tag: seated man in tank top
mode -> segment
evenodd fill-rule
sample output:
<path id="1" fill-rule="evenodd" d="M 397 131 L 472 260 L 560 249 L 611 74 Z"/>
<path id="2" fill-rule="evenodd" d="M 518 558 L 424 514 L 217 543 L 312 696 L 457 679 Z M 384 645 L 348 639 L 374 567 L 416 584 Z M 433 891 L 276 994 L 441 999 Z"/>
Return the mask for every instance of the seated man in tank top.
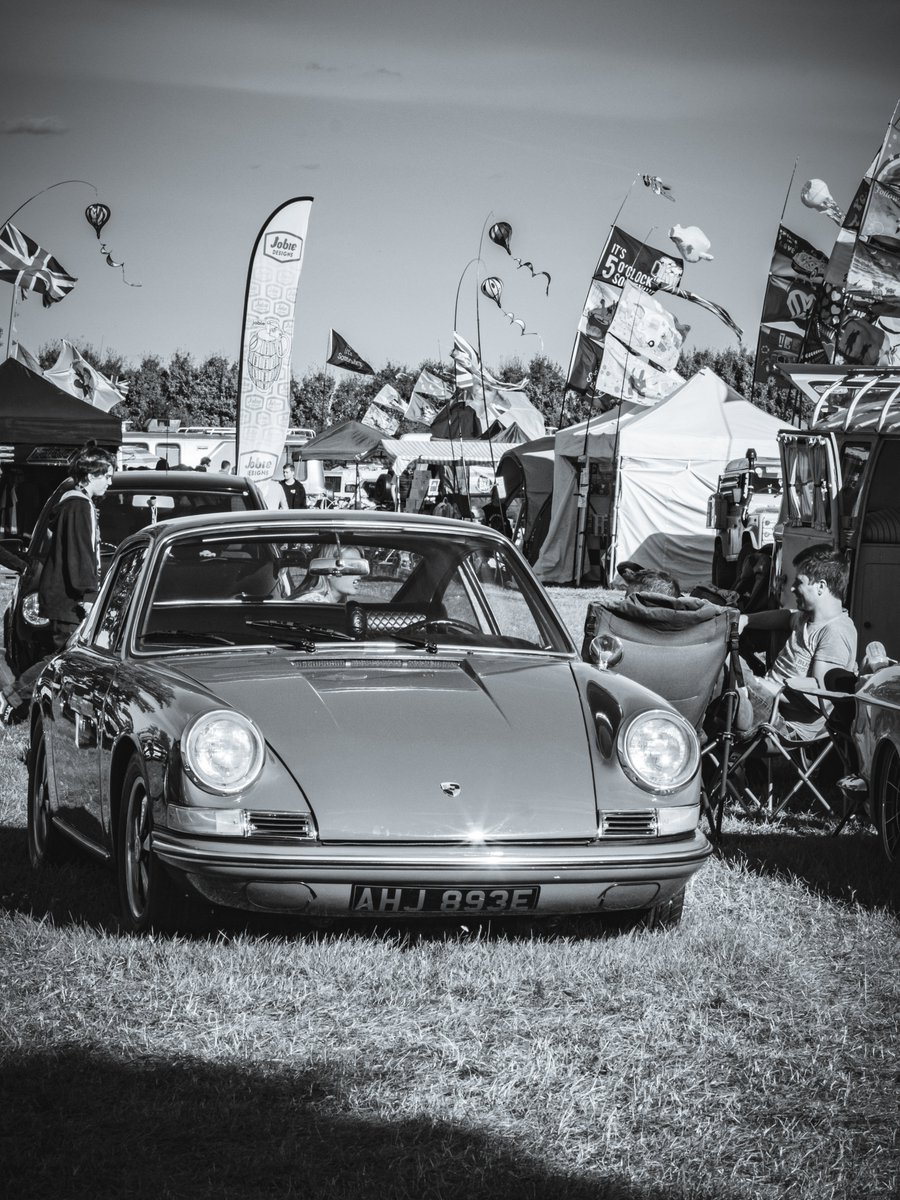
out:
<path id="1" fill-rule="evenodd" d="M 804 548 L 794 559 L 795 577 L 792 587 L 797 609 L 777 609 L 740 616 L 739 629 L 790 629 L 788 640 L 764 677 L 754 676 L 747 667 L 736 719 L 736 728 L 747 730 L 771 719 L 775 695 L 782 687 L 789 689 L 780 700 L 774 725 L 793 739 L 810 740 L 820 736 L 825 727 L 827 701 L 816 701 L 790 689 L 803 683 L 826 689 L 825 676 L 833 667 L 856 672 L 857 632 L 843 604 L 849 569 L 845 556 L 826 544 Z"/>

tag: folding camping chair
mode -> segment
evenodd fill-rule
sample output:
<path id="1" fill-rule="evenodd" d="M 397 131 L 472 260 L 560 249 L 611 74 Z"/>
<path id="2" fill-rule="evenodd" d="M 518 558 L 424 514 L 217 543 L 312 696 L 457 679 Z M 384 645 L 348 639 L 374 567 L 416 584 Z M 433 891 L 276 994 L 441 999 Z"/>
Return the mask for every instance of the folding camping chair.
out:
<path id="1" fill-rule="evenodd" d="M 808 740 L 795 737 L 778 724 L 779 707 L 788 689 L 782 688 L 775 694 L 770 718 L 746 733 L 733 735 L 734 754 L 727 766 L 727 779 L 722 798 L 722 807 L 729 796 L 748 810 L 765 813 L 769 820 L 778 820 L 793 799 L 806 795 L 830 817 L 837 817 L 833 806 L 834 794 L 829 798 L 828 768 L 837 767 L 842 778 L 832 777 L 831 785 L 844 799 L 847 808 L 833 833 L 838 834 L 862 802 L 862 797 L 842 785 L 853 779 L 856 768 L 856 757 L 850 732 L 852 714 L 846 707 L 854 704 L 852 694 L 856 677 L 847 671 L 833 670 L 826 677 L 829 686 L 826 690 L 807 686 L 797 689 L 813 701 L 830 700 L 834 705 L 825 715 L 825 726 L 817 737 Z M 754 763 L 760 767 L 760 781 L 751 783 L 747 772 Z"/>
<path id="2" fill-rule="evenodd" d="M 732 729 L 740 680 L 740 662 L 737 650 L 738 611 L 697 597 L 671 597 L 641 592 L 588 604 L 581 657 L 592 662 L 591 645 L 597 638 L 613 649 L 608 668 L 660 694 L 694 726 L 700 737 L 704 784 L 701 799 L 712 837 L 720 838 L 722 813 L 728 793 L 729 768 L 732 756 Z"/>

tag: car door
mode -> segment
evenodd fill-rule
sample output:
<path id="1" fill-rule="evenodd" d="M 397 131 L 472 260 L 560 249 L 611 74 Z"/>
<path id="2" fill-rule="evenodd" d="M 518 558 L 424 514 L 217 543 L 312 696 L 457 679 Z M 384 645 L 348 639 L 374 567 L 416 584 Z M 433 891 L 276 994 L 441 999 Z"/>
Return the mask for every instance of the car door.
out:
<path id="1" fill-rule="evenodd" d="M 119 651 L 135 585 L 147 548 L 141 546 L 121 556 L 117 561 L 87 625 L 58 661 L 55 678 L 51 686 L 53 721 L 52 754 L 57 813 L 75 832 L 95 845 L 106 845 L 109 833 L 108 797 L 102 790 L 101 751 L 111 739 L 106 700 L 119 664 Z"/>

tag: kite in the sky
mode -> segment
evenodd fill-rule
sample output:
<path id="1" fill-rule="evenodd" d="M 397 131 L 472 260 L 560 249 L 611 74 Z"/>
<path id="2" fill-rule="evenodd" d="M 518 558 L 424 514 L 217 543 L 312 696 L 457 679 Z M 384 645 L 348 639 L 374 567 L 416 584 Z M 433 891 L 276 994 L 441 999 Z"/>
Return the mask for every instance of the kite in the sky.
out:
<path id="1" fill-rule="evenodd" d="M 659 176 L 645 174 L 641 176 L 644 185 L 651 189 L 654 193 L 664 198 L 674 202 L 675 198 L 671 193 L 671 188 L 661 180 Z"/>
<path id="2" fill-rule="evenodd" d="M 512 233 L 512 226 L 507 221 L 501 221 L 493 224 L 489 231 L 489 236 L 492 241 L 506 250 L 509 255 L 513 257 L 519 268 L 527 267 L 530 271 L 533 278 L 542 274 L 546 279 L 545 295 L 549 293 L 551 277 L 547 271 L 537 271 L 532 262 L 514 256 L 510 248 L 510 240 Z"/>
<path id="3" fill-rule="evenodd" d="M 689 262 L 697 262 L 701 260 L 712 260 L 714 256 L 709 253 L 710 247 L 710 242 L 707 236 L 696 226 L 683 226 L 676 224 L 669 231 L 669 237 L 674 242 L 683 258 Z"/>
<path id="4" fill-rule="evenodd" d="M 496 303 L 501 312 L 509 319 L 510 323 L 520 327 L 520 335 L 540 336 L 536 333 L 527 331 L 525 322 L 514 314 L 506 311 L 503 307 L 501 299 L 502 293 L 502 281 L 497 277 L 492 276 L 484 279 L 480 286 L 481 293 Z"/>
<path id="5" fill-rule="evenodd" d="M 811 179 L 804 184 L 800 196 L 801 202 L 807 207 L 823 213 L 840 226 L 844 219 L 844 214 L 833 198 L 827 185 L 822 179 Z"/>
<path id="6" fill-rule="evenodd" d="M 85 210 L 85 216 L 88 222 L 95 230 L 98 241 L 101 236 L 101 231 L 110 218 L 111 210 L 107 205 L 100 203 L 95 203 L 88 206 Z M 100 249 L 105 258 L 106 263 L 111 267 L 121 269 L 123 282 L 132 287 L 141 287 L 142 283 L 134 283 L 127 280 L 124 269 L 125 263 L 114 260 L 105 242 L 101 242 Z"/>

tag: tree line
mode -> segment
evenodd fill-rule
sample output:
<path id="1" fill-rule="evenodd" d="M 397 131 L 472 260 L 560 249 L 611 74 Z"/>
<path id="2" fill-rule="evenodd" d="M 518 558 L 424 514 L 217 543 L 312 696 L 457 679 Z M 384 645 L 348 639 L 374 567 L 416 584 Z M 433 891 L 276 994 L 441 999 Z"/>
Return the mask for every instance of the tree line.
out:
<path id="1" fill-rule="evenodd" d="M 111 349 L 99 351 L 89 343 L 77 346 L 86 360 L 113 382 L 126 386 L 126 399 L 111 411 L 135 429 L 144 429 L 150 419 L 179 419 L 183 425 L 234 425 L 236 418 L 238 363 L 218 354 L 196 361 L 188 351 L 175 351 L 166 362 L 158 355 L 147 354 L 135 366 Z M 385 384 L 393 386 L 406 403 L 422 369 L 450 378 L 450 367 L 429 358 L 413 366 L 388 362 L 372 376 L 322 369 L 308 370 L 301 378 L 291 377 L 291 425 L 322 430 L 346 420 L 362 418 L 370 402 Z M 516 357 L 489 371 L 499 380 L 511 382 L 526 378 L 526 394 L 533 405 L 541 412 L 548 427 L 567 427 L 603 410 L 604 400 L 566 392 L 564 370 L 546 356 L 537 355 L 528 362 Z M 795 395 L 790 389 L 753 384 L 753 356 L 746 348 L 700 349 L 681 354 L 677 370 L 686 380 L 706 366 L 744 397 L 785 421 L 796 420 Z M 44 368 L 56 361 L 60 347 L 52 344 L 42 347 L 37 357 Z M 399 433 L 422 429 L 418 423 L 402 420 Z"/>

